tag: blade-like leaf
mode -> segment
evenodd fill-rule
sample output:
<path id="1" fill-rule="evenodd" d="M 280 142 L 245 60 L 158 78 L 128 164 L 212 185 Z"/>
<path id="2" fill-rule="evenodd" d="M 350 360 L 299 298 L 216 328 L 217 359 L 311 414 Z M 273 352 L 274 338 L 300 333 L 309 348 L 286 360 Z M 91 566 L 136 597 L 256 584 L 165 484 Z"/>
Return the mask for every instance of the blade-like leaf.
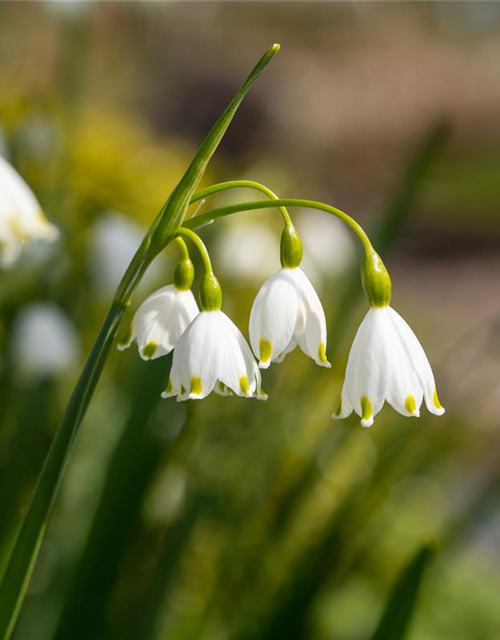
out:
<path id="1" fill-rule="evenodd" d="M 105 634 L 105 622 L 109 599 L 127 544 L 140 520 L 141 504 L 148 486 L 157 469 L 159 462 L 174 444 L 175 438 L 161 448 L 158 436 L 160 422 L 165 433 L 165 416 L 169 417 L 172 424 L 183 424 L 184 407 L 176 403 L 167 403 L 159 397 L 167 382 L 172 357 L 168 356 L 145 363 L 140 361 L 134 369 L 135 385 L 134 398 L 128 418 L 111 460 L 104 486 L 82 555 L 75 572 L 75 581 L 65 600 L 65 606 L 54 638 L 70 638 L 74 640 L 99 639 Z"/>
<path id="2" fill-rule="evenodd" d="M 415 555 L 404 569 L 395 584 L 390 594 L 381 619 L 370 640 L 404 640 L 407 630 L 416 606 L 418 595 L 424 572 L 434 553 L 434 547 L 430 545 L 424 545 Z"/>
<path id="3" fill-rule="evenodd" d="M 123 314 L 144 273 L 154 257 L 166 246 L 185 215 L 190 199 L 201 179 L 209 161 L 215 151 L 240 104 L 253 83 L 279 50 L 279 45 L 274 45 L 259 61 L 220 118 L 212 128 L 195 155 L 185 174 L 166 202 L 142 243 L 123 278 L 111 307 L 91 351 L 68 405 L 49 452 L 13 548 L 0 585 L 0 640 L 8 640 L 12 633 L 44 535 L 50 513 L 77 433 L 100 376 Z"/>

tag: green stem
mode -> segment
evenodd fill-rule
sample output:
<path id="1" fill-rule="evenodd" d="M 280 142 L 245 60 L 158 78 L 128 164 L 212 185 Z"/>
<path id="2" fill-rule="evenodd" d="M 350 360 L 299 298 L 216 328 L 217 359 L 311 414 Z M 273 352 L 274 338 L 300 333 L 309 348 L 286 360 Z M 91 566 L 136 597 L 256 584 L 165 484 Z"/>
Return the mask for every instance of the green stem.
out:
<path id="1" fill-rule="evenodd" d="M 265 186 L 257 182 L 248 180 L 236 180 L 216 184 L 206 188 L 194 194 L 189 204 L 192 204 L 218 192 L 236 188 L 246 188 L 259 191 L 267 196 L 270 200 L 278 200 L 279 198 L 275 193 Z M 293 225 L 289 214 L 285 207 L 278 207 L 286 225 L 288 226 Z"/>
<path id="2" fill-rule="evenodd" d="M 266 201 L 257 201 L 241 203 L 215 209 L 199 215 L 184 222 L 184 228 L 195 229 L 210 223 L 219 218 L 241 212 L 262 209 L 268 209 L 272 207 L 297 207 L 315 209 L 331 214 L 340 219 L 350 227 L 356 234 L 362 243 L 367 255 L 371 255 L 374 251 L 370 241 L 367 235 L 359 224 L 347 214 L 339 209 L 317 201 L 298 199 L 282 199 L 280 198 L 270 203 Z"/>
<path id="3" fill-rule="evenodd" d="M 205 245 L 199 236 L 193 231 L 184 227 L 180 227 L 176 232 L 176 239 L 183 237 L 190 240 L 196 247 L 201 257 L 205 270 L 207 274 L 212 274 L 213 270 L 210 257 L 207 249 Z"/>
<path id="4" fill-rule="evenodd" d="M 185 242 L 181 237 L 177 236 L 175 239 L 180 251 L 182 255 L 181 259 L 184 260 L 189 260 L 190 258 L 189 252 L 187 246 Z"/>

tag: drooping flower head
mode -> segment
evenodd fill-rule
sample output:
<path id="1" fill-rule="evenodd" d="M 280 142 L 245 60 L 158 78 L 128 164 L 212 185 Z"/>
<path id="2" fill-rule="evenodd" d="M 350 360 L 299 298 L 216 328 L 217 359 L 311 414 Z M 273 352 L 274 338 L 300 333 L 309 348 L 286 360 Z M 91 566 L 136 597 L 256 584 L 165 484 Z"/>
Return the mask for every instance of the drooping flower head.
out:
<path id="1" fill-rule="evenodd" d="M 201 293 L 202 309 L 182 335 L 174 351 L 172 367 L 168 384 L 162 396 L 166 397 L 177 396 L 177 400 L 202 399 L 214 390 L 221 395 L 229 395 L 233 393 L 239 396 L 266 399 L 266 394 L 262 391 L 260 371 L 245 338 L 233 322 L 220 309 L 221 299 L 219 286 L 214 274 L 208 274 L 204 280 Z"/>
<path id="2" fill-rule="evenodd" d="M 46 219 L 36 198 L 31 190 L 22 178 L 5 159 L 0 156 L 0 266 L 7 267 L 14 263 L 19 256 L 24 246 L 37 239 L 54 240 L 59 236 L 58 229 Z"/>
<path id="3" fill-rule="evenodd" d="M 140 355 L 145 360 L 155 359 L 168 354 L 174 349 L 184 331 L 199 312 L 198 306 L 190 288 L 194 277 L 194 268 L 184 244 L 185 257 L 177 264 L 174 276 L 174 284 L 168 285 L 158 290 L 147 298 L 136 311 L 126 338 L 118 345 L 118 349 L 125 350 L 136 340 Z"/>
<path id="4" fill-rule="evenodd" d="M 390 281 L 380 258 L 376 256 L 374 260 L 376 267 L 375 273 L 366 265 L 363 283 L 372 305 L 359 328 L 349 354 L 340 406 L 332 418 L 341 420 L 351 414 L 353 410 L 361 417 L 361 424 L 365 427 L 371 426 L 375 417 L 386 401 L 402 415 L 418 417 L 423 399 L 430 412 L 436 415 L 442 415 L 444 410 L 439 401 L 433 374 L 424 350 L 410 327 L 398 313 L 389 306 L 390 296 Z"/>
<path id="5" fill-rule="evenodd" d="M 182 335 L 175 349 L 169 383 L 162 397 L 177 396 L 178 400 L 202 399 L 214 390 L 221 395 L 229 395 L 233 393 L 239 396 L 266 399 L 266 394 L 262 391 L 260 370 L 246 341 L 236 325 L 220 310 L 214 311 L 202 311 L 193 321 Z"/>
<path id="6" fill-rule="evenodd" d="M 375 415 L 381 410 L 385 401 L 404 416 L 419 416 L 423 399 L 428 410 L 435 415 L 442 415 L 444 410 L 439 401 L 433 374 L 424 350 L 410 327 L 398 313 L 390 307 L 386 306 L 369 310 L 358 330 L 349 355 L 340 407 L 332 417 L 336 419 L 346 418 L 353 410 L 361 417 L 361 424 L 366 427 L 372 426 Z"/>
<path id="7" fill-rule="evenodd" d="M 155 359 L 168 354 L 175 348 L 179 339 L 187 327 L 198 314 L 199 310 L 192 291 L 177 289 L 175 285 L 171 284 L 160 289 L 147 298 L 140 306 L 135 314 L 127 338 L 117 346 L 121 350 L 128 348 L 136 340 L 140 355 L 145 360 Z"/>
<path id="8" fill-rule="evenodd" d="M 300 240 L 293 228 L 285 227 L 282 238 L 281 255 L 283 268 L 267 279 L 256 296 L 251 312 L 249 329 L 252 348 L 259 361 L 260 368 L 266 368 L 273 362 L 281 362 L 285 356 L 297 346 L 320 366 L 331 367 L 326 357 L 326 321 L 324 311 L 314 287 L 299 266 L 302 255 Z"/>

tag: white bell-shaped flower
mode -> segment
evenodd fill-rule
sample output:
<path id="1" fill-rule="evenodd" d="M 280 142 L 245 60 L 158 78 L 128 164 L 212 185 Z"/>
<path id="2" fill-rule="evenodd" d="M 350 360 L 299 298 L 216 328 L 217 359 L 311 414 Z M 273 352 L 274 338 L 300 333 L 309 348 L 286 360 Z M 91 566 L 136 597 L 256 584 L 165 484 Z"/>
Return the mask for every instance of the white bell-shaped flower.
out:
<path id="1" fill-rule="evenodd" d="M 220 310 L 200 312 L 182 335 L 174 351 L 172 369 L 167 387 L 161 396 L 166 397 L 177 396 L 177 400 L 202 399 L 214 390 L 221 395 L 235 394 L 244 397 L 256 397 L 263 400 L 268 398 L 261 388 L 261 377 L 259 369 L 248 344 L 242 334 L 232 321 Z"/>
<path id="2" fill-rule="evenodd" d="M 0 156 L 0 266 L 5 267 L 10 266 L 18 257 L 23 247 L 36 239 L 55 240 L 59 234 L 57 228 L 46 219 L 34 194 L 22 178 L 5 159 Z"/>
<path id="3" fill-rule="evenodd" d="M 281 362 L 287 353 L 291 352 L 297 345 L 320 366 L 331 367 L 326 357 L 326 321 L 323 308 L 315 289 L 300 267 L 295 268 L 283 268 L 266 280 L 257 295 L 251 311 L 249 328 L 251 345 L 261 368 L 267 368 L 271 362 Z"/>
<path id="4" fill-rule="evenodd" d="M 428 410 L 435 415 L 442 415 L 445 411 L 439 401 L 433 374 L 424 350 L 410 327 L 398 313 L 389 306 L 371 308 L 365 317 L 357 332 L 349 355 L 340 405 L 333 418 L 342 419 L 350 415 L 353 410 L 361 417 L 361 424 L 365 427 L 371 426 L 375 415 L 380 411 L 385 401 L 404 416 L 419 416 L 423 398 Z"/>
<path id="5" fill-rule="evenodd" d="M 146 299 L 137 310 L 131 324 L 129 332 L 125 340 L 117 346 L 121 350 L 127 349 L 135 339 L 138 345 L 140 355 L 145 360 L 155 359 L 171 352 L 175 347 L 184 331 L 199 312 L 198 306 L 191 289 L 181 290 L 172 284 L 161 288 Z"/>

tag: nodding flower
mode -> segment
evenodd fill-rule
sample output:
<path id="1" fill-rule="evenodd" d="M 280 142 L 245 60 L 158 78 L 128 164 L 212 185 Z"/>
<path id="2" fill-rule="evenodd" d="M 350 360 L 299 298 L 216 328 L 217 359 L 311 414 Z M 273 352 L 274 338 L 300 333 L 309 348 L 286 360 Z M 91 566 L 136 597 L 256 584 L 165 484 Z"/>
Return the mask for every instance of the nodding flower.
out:
<path id="1" fill-rule="evenodd" d="M 273 362 L 281 362 L 287 354 L 298 346 L 319 365 L 325 367 L 331 366 L 326 357 L 326 343 L 327 337 L 325 313 L 316 291 L 302 269 L 296 268 L 283 268 L 266 280 L 257 295 L 251 311 L 249 329 L 252 348 L 259 361 L 259 366 L 265 369 Z"/>
<path id="2" fill-rule="evenodd" d="M 386 401 L 397 411 L 405 416 L 419 417 L 421 405 L 424 399 L 428 410 L 435 415 L 442 415 L 445 411 L 439 402 L 432 370 L 423 348 L 412 330 L 402 317 L 387 304 L 369 310 L 358 330 L 349 355 L 340 405 L 332 419 L 342 419 L 351 414 L 353 410 L 361 417 L 361 424 L 365 427 L 372 426 L 375 417 Z"/>
<path id="3" fill-rule="evenodd" d="M 58 229 L 46 219 L 35 196 L 23 179 L 5 159 L 0 156 L 0 266 L 9 267 L 17 260 L 24 246 L 38 239 L 51 240 L 57 239 L 59 235 Z"/>
<path id="4" fill-rule="evenodd" d="M 221 395 L 235 394 L 242 397 L 254 397 L 264 400 L 268 398 L 261 388 L 261 377 L 259 369 L 248 344 L 240 331 L 227 315 L 218 309 L 201 311 L 183 333 L 174 351 L 172 369 L 167 387 L 163 393 L 163 397 L 177 396 L 177 400 L 198 399 L 204 398 L 214 390 Z"/>
<path id="5" fill-rule="evenodd" d="M 136 340 L 140 355 L 145 360 L 155 359 L 168 354 L 174 349 L 184 331 L 199 312 L 198 306 L 191 289 L 179 289 L 172 283 L 160 289 L 147 298 L 138 309 L 132 321 L 128 335 L 123 342 L 117 346 L 121 351 L 127 348 Z"/>

